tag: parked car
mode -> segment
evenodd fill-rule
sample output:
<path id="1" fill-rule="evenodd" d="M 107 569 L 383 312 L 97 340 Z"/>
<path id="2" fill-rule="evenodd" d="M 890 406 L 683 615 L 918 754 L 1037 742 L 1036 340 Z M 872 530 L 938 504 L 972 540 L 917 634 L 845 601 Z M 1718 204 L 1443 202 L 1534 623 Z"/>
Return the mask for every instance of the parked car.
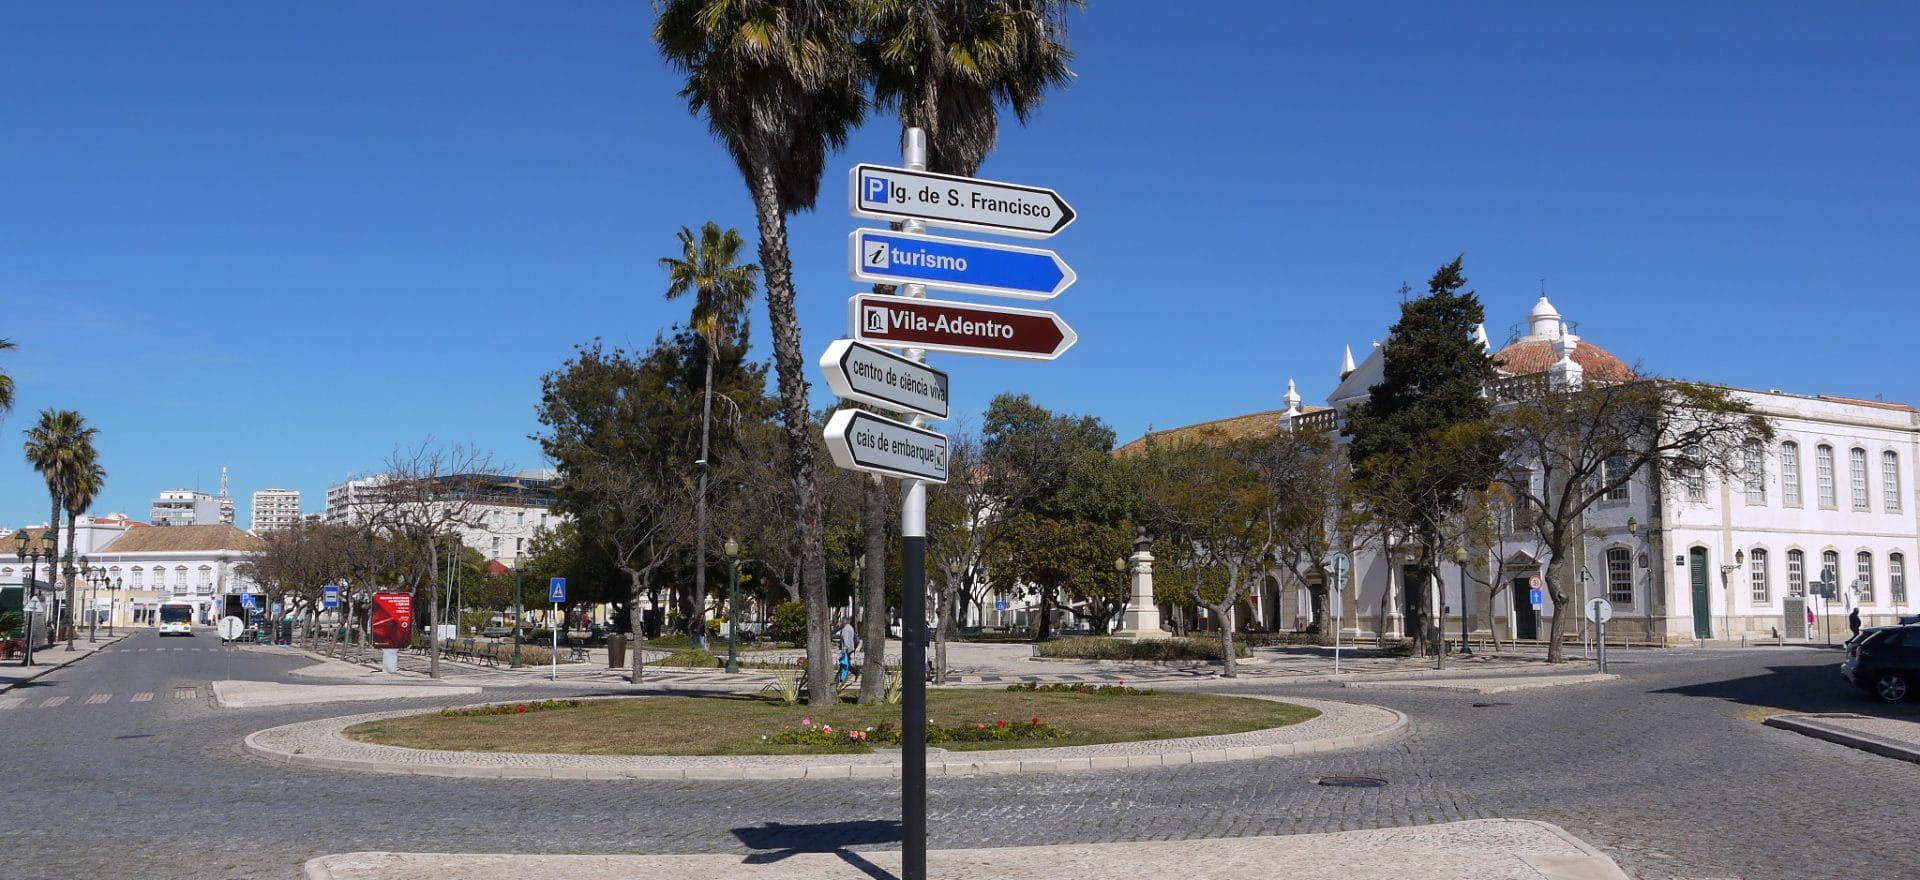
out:
<path id="1" fill-rule="evenodd" d="M 1920 624 L 1863 629 L 1859 637 L 1847 643 L 1847 656 L 1841 667 L 1841 673 L 1848 681 L 1883 701 L 1893 703 L 1908 699 L 1914 694 L 1914 684 L 1920 684 Z"/>

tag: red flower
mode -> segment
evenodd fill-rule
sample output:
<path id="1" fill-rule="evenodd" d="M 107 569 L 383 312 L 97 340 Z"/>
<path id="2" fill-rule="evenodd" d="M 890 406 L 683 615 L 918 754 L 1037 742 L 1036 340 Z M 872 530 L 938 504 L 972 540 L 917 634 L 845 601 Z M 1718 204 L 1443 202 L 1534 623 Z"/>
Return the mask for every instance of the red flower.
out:
<path id="1" fill-rule="evenodd" d="M 1040 717 L 1035 717 L 1031 719 L 1031 723 L 1036 724 L 1036 725 L 1040 723 Z"/>
<path id="2" fill-rule="evenodd" d="M 523 713 L 528 711 L 528 707 L 525 705 L 519 705 L 516 712 Z"/>
<path id="3" fill-rule="evenodd" d="M 998 726 L 1003 727 L 1007 727 L 1007 721 L 1003 720 L 1000 720 L 996 722 Z"/>

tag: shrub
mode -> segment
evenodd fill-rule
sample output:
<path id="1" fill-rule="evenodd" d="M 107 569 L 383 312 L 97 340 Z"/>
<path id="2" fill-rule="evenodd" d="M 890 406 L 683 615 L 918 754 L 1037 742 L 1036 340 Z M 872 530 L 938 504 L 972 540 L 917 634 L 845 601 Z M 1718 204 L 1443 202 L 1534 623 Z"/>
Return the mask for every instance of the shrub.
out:
<path id="1" fill-rule="evenodd" d="M 574 708 L 582 704 L 579 700 L 560 699 L 508 704 L 498 704 L 476 707 L 442 709 L 439 714 L 444 717 L 465 717 L 516 714 Z"/>
<path id="2" fill-rule="evenodd" d="M 807 636 L 806 604 L 797 600 L 790 600 L 777 605 L 774 610 L 772 620 L 773 639 L 798 644 L 804 644 Z"/>
<path id="3" fill-rule="evenodd" d="M 1219 638 L 1201 636 L 1195 637 L 1148 640 L 1135 640 L 1106 637 L 1081 637 L 1055 640 L 1036 644 L 1036 656 L 1081 659 L 1136 661 L 1183 661 L 1224 662 Z M 1245 643 L 1235 642 L 1235 657 L 1249 656 Z"/>
<path id="4" fill-rule="evenodd" d="M 1412 657 L 1414 650 L 1413 641 L 1409 639 L 1400 639 L 1387 642 L 1381 649 L 1390 657 Z"/>
<path id="5" fill-rule="evenodd" d="M 1029 683 L 1009 685 L 1007 691 L 1052 692 L 1066 692 L 1092 694 L 1102 696 L 1140 696 L 1151 695 L 1154 691 L 1125 686 L 1124 682 L 1118 685 L 1095 685 L 1087 683 L 1059 683 L 1041 684 Z"/>
<path id="6" fill-rule="evenodd" d="M 666 658 L 653 662 L 653 666 L 697 668 L 716 668 L 724 665 L 724 661 L 710 652 L 696 649 L 675 652 Z"/>
<path id="7" fill-rule="evenodd" d="M 1068 733 L 1036 718 L 1028 720 L 999 720 L 945 727 L 929 723 L 926 729 L 926 743 L 1046 740 L 1065 738 Z M 835 746 L 856 745 L 901 745 L 903 740 L 903 730 L 891 722 L 884 722 L 864 728 L 836 729 L 829 725 L 813 725 L 810 720 L 803 719 L 801 727 L 767 737 L 766 742 L 777 744 Z"/>
<path id="8" fill-rule="evenodd" d="M 785 667 L 774 670 L 774 683 L 766 686 L 765 690 L 773 691 L 785 705 L 791 706 L 799 704 L 804 676 L 798 667 Z"/>

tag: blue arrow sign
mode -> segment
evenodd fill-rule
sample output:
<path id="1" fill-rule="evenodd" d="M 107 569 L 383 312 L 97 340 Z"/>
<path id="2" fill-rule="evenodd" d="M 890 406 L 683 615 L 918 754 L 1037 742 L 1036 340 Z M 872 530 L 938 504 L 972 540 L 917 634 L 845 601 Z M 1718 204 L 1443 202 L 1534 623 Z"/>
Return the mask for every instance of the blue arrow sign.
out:
<path id="1" fill-rule="evenodd" d="M 563 577 L 554 577 L 550 579 L 550 602 L 557 603 L 562 603 L 566 602 L 566 579 Z"/>
<path id="2" fill-rule="evenodd" d="M 1050 300 L 1078 280 L 1072 269 L 1053 251 L 996 243 L 864 228 L 855 230 L 850 236 L 852 279 L 873 283 L 892 284 L 918 283 L 949 290 L 1028 299 Z"/>

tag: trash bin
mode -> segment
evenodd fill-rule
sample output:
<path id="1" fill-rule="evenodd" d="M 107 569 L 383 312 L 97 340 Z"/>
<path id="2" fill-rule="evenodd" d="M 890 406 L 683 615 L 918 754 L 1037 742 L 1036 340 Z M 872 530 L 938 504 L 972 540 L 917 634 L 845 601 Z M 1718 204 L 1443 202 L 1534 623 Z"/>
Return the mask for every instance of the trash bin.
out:
<path id="1" fill-rule="evenodd" d="M 610 669 L 619 669 L 624 668 L 626 661 L 626 638 L 624 634 L 614 633 L 607 636 L 608 665 Z"/>

